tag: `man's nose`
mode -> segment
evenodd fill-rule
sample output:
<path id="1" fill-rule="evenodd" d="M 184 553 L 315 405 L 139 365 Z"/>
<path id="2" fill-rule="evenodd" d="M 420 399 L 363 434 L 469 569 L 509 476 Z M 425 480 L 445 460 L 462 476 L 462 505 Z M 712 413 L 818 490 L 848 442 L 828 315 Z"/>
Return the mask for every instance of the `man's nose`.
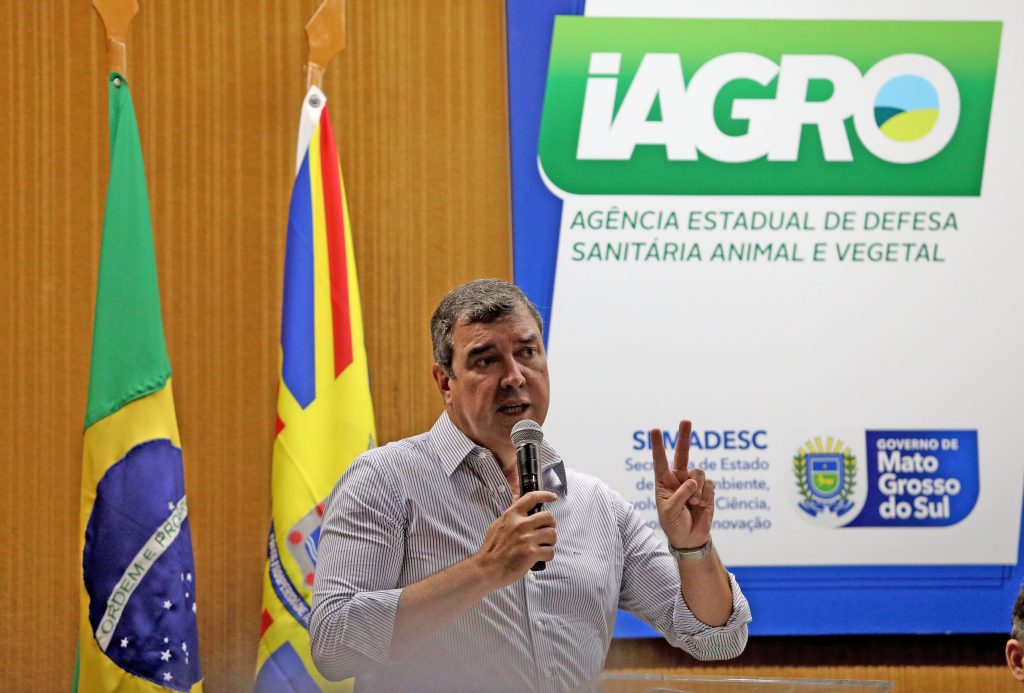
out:
<path id="1" fill-rule="evenodd" d="M 515 388 L 522 387 L 525 383 L 525 376 L 523 372 L 522 365 L 514 358 L 508 358 L 505 362 L 505 370 L 502 377 L 501 386 L 505 388 Z"/>

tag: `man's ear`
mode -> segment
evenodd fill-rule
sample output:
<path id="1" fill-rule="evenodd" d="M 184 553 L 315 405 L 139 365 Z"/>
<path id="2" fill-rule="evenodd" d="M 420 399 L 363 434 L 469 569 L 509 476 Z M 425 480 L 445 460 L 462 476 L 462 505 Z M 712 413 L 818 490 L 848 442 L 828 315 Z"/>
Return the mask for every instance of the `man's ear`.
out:
<path id="1" fill-rule="evenodd" d="M 435 362 L 432 366 L 432 375 L 440 393 L 446 406 L 450 404 L 451 391 L 450 386 L 451 377 L 442 366 Z"/>
<path id="2" fill-rule="evenodd" d="M 1011 639 L 1006 643 L 1005 654 L 1007 664 L 1014 678 L 1024 683 L 1024 644 L 1015 639 Z"/>

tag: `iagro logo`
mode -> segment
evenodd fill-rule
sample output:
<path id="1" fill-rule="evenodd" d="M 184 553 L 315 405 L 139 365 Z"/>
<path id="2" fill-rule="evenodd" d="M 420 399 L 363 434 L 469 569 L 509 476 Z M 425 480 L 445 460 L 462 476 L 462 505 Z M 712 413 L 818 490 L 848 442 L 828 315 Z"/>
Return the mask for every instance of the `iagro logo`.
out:
<path id="1" fill-rule="evenodd" d="M 845 122 L 851 118 L 856 136 L 873 157 L 895 163 L 915 163 L 933 157 L 949 143 L 959 120 L 960 98 L 955 79 L 941 63 L 927 56 L 907 54 L 885 58 L 862 75 L 854 64 L 838 55 L 784 55 L 779 64 L 754 53 L 728 53 L 711 59 L 695 72 L 686 87 L 680 55 L 672 53 L 645 53 L 616 111 L 620 53 L 592 53 L 584 99 L 576 158 L 583 160 L 630 160 L 637 145 L 663 145 L 668 160 L 696 161 L 699 154 L 718 161 L 740 163 L 765 158 L 769 161 L 798 161 L 805 125 L 817 129 L 825 161 L 854 161 Z M 747 80 L 765 86 L 776 82 L 776 98 L 735 98 L 729 117 L 748 121 L 746 134 L 725 135 L 716 119 L 715 104 L 726 85 L 737 80 Z M 816 79 L 832 84 L 832 95 L 822 100 L 808 99 L 809 86 Z M 658 106 L 662 117 L 652 121 L 648 115 Z"/>
<path id="2" fill-rule="evenodd" d="M 561 17 L 556 22 L 540 141 L 540 162 L 548 179 L 559 189 L 576 194 L 777 194 L 978 195 L 980 191 L 1001 24 L 990 22 L 910 22 L 750 20 L 646 20 Z"/>

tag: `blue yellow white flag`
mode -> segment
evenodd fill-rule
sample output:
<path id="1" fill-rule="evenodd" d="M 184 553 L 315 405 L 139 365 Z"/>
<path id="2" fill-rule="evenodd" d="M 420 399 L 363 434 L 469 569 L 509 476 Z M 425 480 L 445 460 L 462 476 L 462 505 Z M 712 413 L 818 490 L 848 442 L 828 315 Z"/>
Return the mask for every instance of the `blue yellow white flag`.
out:
<path id="1" fill-rule="evenodd" d="M 323 505 L 335 483 L 353 459 L 375 443 L 375 429 L 363 333 L 363 326 L 349 218 L 337 151 L 323 92 L 313 85 L 306 94 L 300 119 L 295 181 L 292 192 L 287 233 L 281 332 L 281 359 L 272 478 L 272 521 L 269 537 L 256 682 L 256 693 L 350 690 L 351 682 L 332 684 L 319 676 L 311 660 L 308 627 Z"/>

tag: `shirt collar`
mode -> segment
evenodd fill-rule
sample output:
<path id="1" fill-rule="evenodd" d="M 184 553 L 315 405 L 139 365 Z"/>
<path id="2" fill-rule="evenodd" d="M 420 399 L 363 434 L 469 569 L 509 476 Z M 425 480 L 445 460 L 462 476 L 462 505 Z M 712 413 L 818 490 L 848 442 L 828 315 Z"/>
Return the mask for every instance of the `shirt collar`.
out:
<path id="1" fill-rule="evenodd" d="M 471 456 L 479 456 L 485 449 L 477 445 L 471 440 L 451 421 L 447 411 L 444 411 L 435 423 L 431 430 L 430 435 L 431 442 L 441 462 L 441 466 L 447 475 L 451 476 L 464 460 Z"/>
<path id="2" fill-rule="evenodd" d="M 430 438 L 435 451 L 441 462 L 441 467 L 449 477 L 464 461 L 471 457 L 480 457 L 488 453 L 486 449 L 476 444 L 463 433 L 451 420 L 447 411 L 444 411 L 435 423 L 430 432 Z M 559 454 L 547 441 L 542 440 L 539 452 L 542 473 L 553 472 L 560 482 L 563 493 L 567 488 L 564 464 Z"/>

